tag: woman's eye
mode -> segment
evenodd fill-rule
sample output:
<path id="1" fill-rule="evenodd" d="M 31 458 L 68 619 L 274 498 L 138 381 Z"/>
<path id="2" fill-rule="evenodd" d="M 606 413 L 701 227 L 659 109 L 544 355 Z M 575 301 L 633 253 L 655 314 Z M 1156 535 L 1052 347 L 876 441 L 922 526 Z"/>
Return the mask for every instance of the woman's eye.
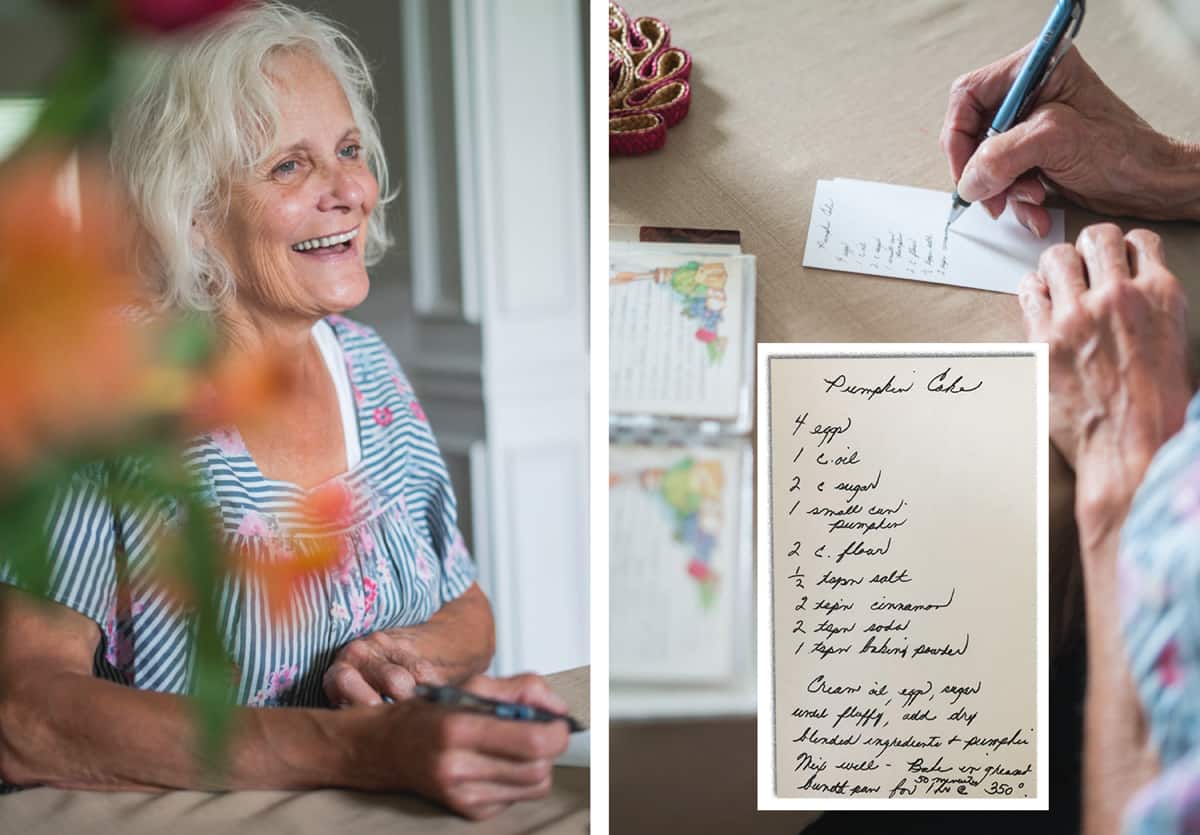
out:
<path id="1" fill-rule="evenodd" d="M 352 144 L 342 148 L 340 153 L 343 158 L 350 159 L 357 159 L 361 153 L 361 146 L 356 144 Z"/>
<path id="2" fill-rule="evenodd" d="M 298 166 L 298 162 L 295 160 L 286 160 L 278 165 L 273 169 L 273 173 L 287 175 L 295 172 Z"/>

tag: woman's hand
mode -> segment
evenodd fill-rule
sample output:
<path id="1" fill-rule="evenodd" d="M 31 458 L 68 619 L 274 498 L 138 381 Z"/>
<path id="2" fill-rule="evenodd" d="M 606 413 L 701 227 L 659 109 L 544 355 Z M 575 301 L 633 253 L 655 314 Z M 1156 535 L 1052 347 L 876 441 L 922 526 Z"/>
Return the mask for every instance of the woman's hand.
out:
<path id="1" fill-rule="evenodd" d="M 1077 473 L 1077 515 L 1083 548 L 1118 531 L 1133 495 L 1158 448 L 1181 428 L 1192 391 L 1186 356 L 1186 301 L 1178 281 L 1165 264 L 1160 237 L 1144 229 L 1125 235 L 1112 223 L 1084 228 L 1075 246 L 1061 244 L 1043 252 L 1038 271 L 1023 278 L 1019 293 L 1028 339 L 1050 343 L 1050 436 Z"/>
<path id="2" fill-rule="evenodd" d="M 553 761 L 567 748 L 567 724 L 506 720 L 444 707 L 416 699 L 373 711 L 371 732 L 364 741 L 365 762 L 360 770 L 369 787 L 386 790 L 398 787 L 412 788 L 470 819 L 483 819 L 496 814 L 514 802 L 542 797 L 550 791 Z M 527 703 L 561 714 L 568 708 L 538 675 L 524 675 L 501 679 L 478 676 L 464 683 L 465 690 L 497 700 Z"/>
<path id="3" fill-rule="evenodd" d="M 494 627 L 489 602 L 476 583 L 461 595 L 445 604 L 427 623 L 377 632 L 351 642 L 340 651 L 324 677 L 323 684 L 327 696 L 334 707 L 380 704 L 384 695 L 397 702 L 410 698 L 416 684 L 441 684 L 459 682 L 488 668 L 494 648 Z"/>
<path id="4" fill-rule="evenodd" d="M 1028 47 L 957 79 L 953 84 L 940 139 L 961 197 L 969 202 L 982 201 L 994 218 L 1000 216 L 1007 198 L 1019 220 L 1041 238 L 1050 231 L 1050 215 L 1041 205 L 1046 195 L 1043 179 L 1078 204 L 1101 213 L 1159 219 L 1200 218 L 1200 147 L 1183 144 L 1156 132 L 1103 83 L 1074 47 L 1069 49 L 1039 94 L 1029 115 L 1004 134 L 982 140 L 1029 51 Z"/>
<path id="5" fill-rule="evenodd" d="M 386 631 L 371 634 L 351 642 L 340 651 L 323 678 L 324 688 L 332 706 L 338 707 L 381 704 L 384 696 L 400 702 L 411 697 L 417 683 L 436 685 L 445 683 L 434 664 L 426 660 L 400 635 Z"/>

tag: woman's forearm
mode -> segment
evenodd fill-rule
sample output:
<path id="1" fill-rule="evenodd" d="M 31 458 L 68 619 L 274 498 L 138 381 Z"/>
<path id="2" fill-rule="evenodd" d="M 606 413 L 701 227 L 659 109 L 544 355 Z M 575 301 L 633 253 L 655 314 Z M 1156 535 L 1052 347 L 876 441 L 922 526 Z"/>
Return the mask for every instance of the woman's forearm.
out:
<path id="1" fill-rule="evenodd" d="M 1083 831 L 1088 835 L 1106 835 L 1119 832 L 1125 807 L 1136 792 L 1156 775 L 1158 766 L 1149 738 L 1148 730 L 1129 668 L 1128 657 L 1121 632 L 1117 582 L 1117 546 L 1120 529 L 1117 524 L 1103 536 L 1089 539 L 1086 531 L 1081 531 L 1082 558 L 1086 603 L 1087 643 L 1087 683 L 1084 718 L 1083 785 Z"/>
<path id="2" fill-rule="evenodd" d="M 65 788 L 156 791 L 170 788 L 215 789 L 297 789 L 330 786 L 352 787 L 365 715 L 360 711 L 235 708 L 226 766 L 217 778 L 203 772 L 198 758 L 199 730 L 189 703 L 181 696 L 137 690 L 77 672 L 64 672 L 36 675 L 7 674 L 5 694 L 0 706 L 0 774 L 7 782 L 22 785 L 42 784 Z"/>
<path id="3" fill-rule="evenodd" d="M 413 656 L 432 667 L 433 677 L 437 680 L 455 683 L 486 671 L 491 661 L 495 646 L 493 617 L 488 599 L 476 583 L 460 596 L 443 605 L 428 622 L 413 626 L 398 628 L 377 633 L 378 640 L 389 642 L 402 653 Z"/>

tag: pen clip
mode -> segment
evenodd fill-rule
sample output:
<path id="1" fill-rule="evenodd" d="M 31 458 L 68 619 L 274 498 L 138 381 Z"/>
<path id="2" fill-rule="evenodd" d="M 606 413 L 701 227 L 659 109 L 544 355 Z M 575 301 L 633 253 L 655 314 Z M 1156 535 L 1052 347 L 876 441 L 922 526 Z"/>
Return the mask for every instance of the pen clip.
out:
<path id="1" fill-rule="evenodd" d="M 1031 105 L 1036 99 L 1056 68 L 1060 61 L 1071 47 L 1076 36 L 1080 30 L 1085 12 L 1085 0 L 1072 0 L 1072 8 L 1068 30 L 1064 33 L 1047 64 L 1037 84 L 1032 87 L 1018 110 L 1017 120 L 1023 119 L 1027 115 Z"/>
<path id="2" fill-rule="evenodd" d="M 1043 86 L 1062 58 L 1071 47 L 1075 38 L 1080 30 L 1085 12 L 1085 0 L 1073 0 L 1069 29 L 1061 39 L 1052 57 L 1048 63 L 1038 87 Z"/>
<path id="3" fill-rule="evenodd" d="M 1071 29 L 1067 36 L 1068 40 L 1073 40 L 1077 35 L 1080 29 L 1085 14 L 1086 8 L 1085 0 L 1073 0 L 1073 5 L 1071 18 L 1072 22 Z"/>

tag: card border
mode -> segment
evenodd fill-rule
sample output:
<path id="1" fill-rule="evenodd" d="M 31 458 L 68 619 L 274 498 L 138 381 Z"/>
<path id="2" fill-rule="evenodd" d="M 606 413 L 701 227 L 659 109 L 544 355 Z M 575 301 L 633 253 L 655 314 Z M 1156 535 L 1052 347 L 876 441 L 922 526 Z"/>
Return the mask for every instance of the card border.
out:
<path id="1" fill-rule="evenodd" d="M 1048 585 L 1049 581 L 1048 406 L 1048 345 L 1041 343 L 758 343 L 757 348 L 757 427 L 755 443 L 757 466 L 756 516 L 758 536 L 756 545 L 758 714 L 757 719 L 757 809 L 761 811 L 871 811 L 1049 811 L 1049 770 Z M 897 357 L 906 355 L 926 357 L 1027 356 L 1035 357 L 1036 416 L 1037 586 L 1037 765 L 1036 792 L 1032 798 L 1010 799 L 858 798 L 780 798 L 775 792 L 773 629 L 770 488 L 771 483 L 769 362 L 770 358 L 861 356 Z"/>

